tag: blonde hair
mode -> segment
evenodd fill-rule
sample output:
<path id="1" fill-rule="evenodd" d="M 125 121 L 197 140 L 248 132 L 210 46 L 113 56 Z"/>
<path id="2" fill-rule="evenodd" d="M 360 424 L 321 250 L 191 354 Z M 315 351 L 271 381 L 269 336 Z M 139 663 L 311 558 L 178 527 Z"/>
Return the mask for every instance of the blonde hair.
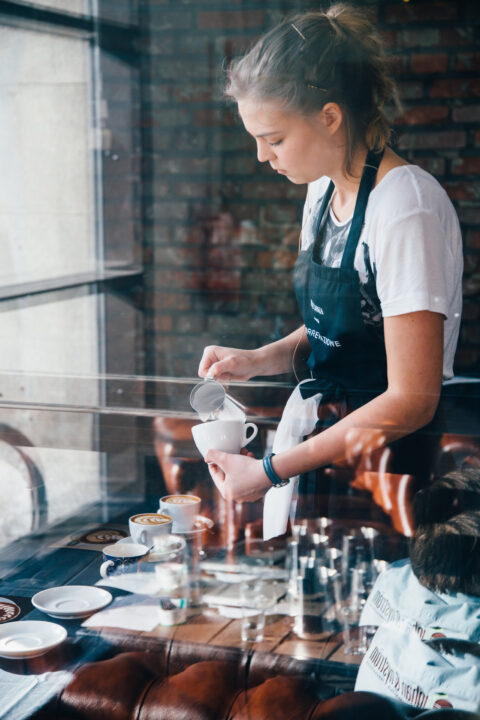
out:
<path id="1" fill-rule="evenodd" d="M 319 111 L 328 102 L 337 103 L 343 111 L 346 136 L 345 168 L 350 173 L 355 148 L 363 142 L 369 150 L 382 151 L 390 140 L 390 127 L 383 110 L 385 104 L 392 102 L 399 106 L 397 88 L 387 69 L 387 61 L 381 41 L 364 9 L 357 8 L 342 4 L 335 4 L 325 11 L 315 11 L 293 16 L 285 20 L 257 41 L 247 54 L 231 63 L 227 72 L 226 96 L 238 101 L 247 98 L 259 101 L 270 99 L 280 100 L 285 111 L 310 115 Z"/>

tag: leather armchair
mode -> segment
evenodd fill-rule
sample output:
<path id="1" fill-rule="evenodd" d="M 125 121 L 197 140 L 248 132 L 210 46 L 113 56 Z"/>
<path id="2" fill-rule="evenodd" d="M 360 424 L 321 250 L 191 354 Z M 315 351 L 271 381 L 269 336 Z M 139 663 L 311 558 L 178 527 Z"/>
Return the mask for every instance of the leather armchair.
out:
<path id="1" fill-rule="evenodd" d="M 59 697 L 35 716 L 35 720 L 271 720 L 389 720 L 404 720 L 415 717 L 419 720 L 440 720 L 444 718 L 460 720 L 478 720 L 478 714 L 447 710 L 421 711 L 402 703 L 365 692 L 349 692 L 332 697 L 332 688 L 308 677 L 288 674 L 269 676 L 269 672 L 251 672 L 243 654 L 238 654 L 227 659 L 205 660 L 191 664 L 173 674 L 169 674 L 165 656 L 149 652 L 128 652 L 109 659 L 87 664 L 81 667 Z"/>

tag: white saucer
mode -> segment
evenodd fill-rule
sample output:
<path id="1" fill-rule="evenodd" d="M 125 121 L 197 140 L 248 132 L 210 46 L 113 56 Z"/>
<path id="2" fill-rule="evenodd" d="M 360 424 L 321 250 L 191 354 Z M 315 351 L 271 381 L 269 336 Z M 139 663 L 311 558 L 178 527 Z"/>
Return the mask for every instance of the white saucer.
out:
<path id="1" fill-rule="evenodd" d="M 107 591 L 98 587 L 74 585 L 50 588 L 36 593 L 32 598 L 32 603 L 34 607 L 51 616 L 57 618 L 66 619 L 83 618 L 104 607 L 112 601 L 112 595 Z"/>
<path id="2" fill-rule="evenodd" d="M 54 623 L 41 621 L 27 621 L 19 620 L 0 627 L 0 657 L 23 659 L 37 656 L 45 653 L 49 650 L 63 642 L 67 636 L 67 630 L 60 625 Z"/>
<path id="3" fill-rule="evenodd" d="M 201 515 L 197 515 L 193 527 L 189 530 L 177 530 L 174 522 L 172 526 L 172 534 L 185 535 L 202 532 L 207 530 L 211 530 L 214 524 L 213 519 Z"/>
<path id="4" fill-rule="evenodd" d="M 175 534 L 165 534 L 162 538 L 162 543 L 158 546 L 153 546 L 145 557 L 144 559 L 148 562 L 156 562 L 167 559 L 169 556 L 173 556 L 181 551 L 185 548 L 185 540 L 181 537 Z M 130 544 L 134 542 L 130 536 L 114 544 L 122 544 L 120 543 Z"/>

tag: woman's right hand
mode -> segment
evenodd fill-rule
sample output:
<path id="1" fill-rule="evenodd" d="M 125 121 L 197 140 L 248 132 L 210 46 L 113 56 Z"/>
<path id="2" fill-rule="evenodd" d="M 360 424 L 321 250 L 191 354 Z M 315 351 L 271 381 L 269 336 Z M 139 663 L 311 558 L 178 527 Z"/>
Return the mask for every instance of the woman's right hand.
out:
<path id="1" fill-rule="evenodd" d="M 205 347 L 202 356 L 198 371 L 199 377 L 211 377 L 218 381 L 227 381 L 231 380 L 242 381 L 247 380 L 258 373 L 258 361 L 254 350 L 246 350 L 212 345 Z"/>
<path id="2" fill-rule="evenodd" d="M 284 338 L 252 350 L 247 350 L 213 345 L 205 347 L 198 371 L 200 377 L 211 377 L 219 381 L 245 381 L 254 376 L 275 375 L 291 371 L 292 356 L 301 343 L 309 348 L 304 326 L 303 325 Z"/>

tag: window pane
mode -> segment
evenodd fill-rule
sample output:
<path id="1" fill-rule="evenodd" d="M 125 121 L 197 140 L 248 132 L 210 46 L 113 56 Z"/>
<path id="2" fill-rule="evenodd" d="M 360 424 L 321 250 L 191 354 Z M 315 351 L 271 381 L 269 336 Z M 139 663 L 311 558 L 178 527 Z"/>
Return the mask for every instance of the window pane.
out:
<path id="1" fill-rule="evenodd" d="M 27 280 L 33 280 L 90 269 L 94 263 L 92 136 L 89 58 L 89 44 L 83 40 L 3 26 L 0 30 L 0 153 L 4 160 L 0 188 L 0 234 L 3 252 L 0 282 L 6 284 Z"/>
<path id="2" fill-rule="evenodd" d="M 86 14 L 90 12 L 91 0 L 31 0 L 28 4 L 33 6 L 37 6 L 42 9 L 46 9 L 58 11 L 63 11 L 72 14 Z"/>
<path id="3" fill-rule="evenodd" d="M 0 181 L 0 235 L 2 246 L 2 267 L 0 271 L 0 286 L 8 286 L 92 270 L 97 266 L 97 230 L 95 221 L 94 122 L 90 43 L 82 38 L 57 34 L 48 25 L 38 31 L 8 25 L 0 28 L 0 153 L 3 159 L 3 169 Z M 68 292 L 9 300 L 0 304 L 0 370 L 49 373 L 60 372 L 98 373 L 100 361 L 101 302 L 97 296 L 78 288 Z M 48 499 L 48 522 L 55 522 L 66 513 L 70 514 L 85 502 L 97 500 L 101 493 L 100 455 L 92 452 L 97 437 L 95 417 L 81 413 L 74 426 L 69 421 L 59 424 L 55 416 L 44 414 L 35 420 L 31 413 L 15 411 L 1 413 L 1 427 L 21 435 L 19 442 L 41 476 Z M 28 531 L 35 505 L 36 483 L 32 489 L 27 465 L 9 449 L 5 458 L 0 454 L 0 491 L 6 487 L 15 488 L 16 497 L 27 521 L 25 526 L 13 526 L 7 512 L 0 517 L 0 543 Z M 2 381 L 2 395 L 7 400 L 19 393 L 28 401 L 31 396 L 31 383 L 28 376 L 14 377 L 7 374 Z M 50 397 L 55 390 L 60 404 L 66 400 L 66 383 L 45 377 L 45 394 Z M 97 406 L 100 393 L 99 383 L 94 383 L 75 400 Z M 48 3 L 53 8 L 84 11 L 86 2 Z"/>

